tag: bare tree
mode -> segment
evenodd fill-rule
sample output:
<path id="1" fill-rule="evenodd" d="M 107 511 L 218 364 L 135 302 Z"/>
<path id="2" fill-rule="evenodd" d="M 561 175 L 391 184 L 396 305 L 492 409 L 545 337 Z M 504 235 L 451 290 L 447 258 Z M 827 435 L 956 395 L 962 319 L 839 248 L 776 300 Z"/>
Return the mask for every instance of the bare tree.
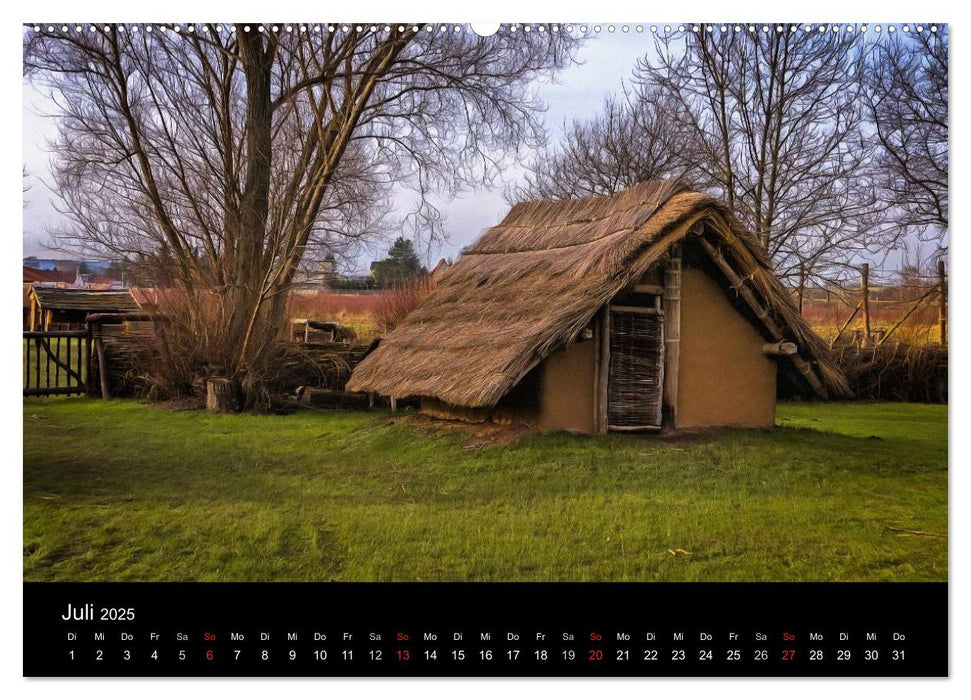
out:
<path id="1" fill-rule="evenodd" d="M 214 296 L 217 318 L 205 320 L 223 338 L 224 353 L 209 360 L 234 377 L 254 381 L 282 327 L 287 291 L 302 261 L 315 246 L 332 253 L 373 232 L 381 220 L 381 206 L 392 184 L 409 181 L 419 193 L 424 213 L 434 215 L 424 195 L 434 188 L 449 190 L 491 178 L 504 160 L 542 137 L 535 115 L 541 108 L 529 88 L 532 79 L 568 63 L 573 44 L 565 34 L 550 31 L 502 32 L 486 40 L 468 32 L 438 31 L 439 27 L 328 27 L 235 25 L 155 26 L 98 25 L 75 32 L 28 32 L 24 48 L 25 68 L 32 79 L 47 85 L 60 107 L 60 137 L 52 144 L 56 157 L 55 183 L 74 226 L 69 237 L 113 256 L 160 266 L 185 293 Z"/>
<path id="2" fill-rule="evenodd" d="M 670 115 L 695 133 L 689 152 L 702 171 L 702 184 L 723 196 L 740 217 L 754 229 L 783 276 L 823 274 L 877 243 L 861 223 L 874 204 L 863 177 L 871 152 L 861 134 L 862 116 L 857 78 L 859 50 L 856 37 L 845 32 L 832 32 L 828 26 L 772 26 L 751 31 L 701 31 L 689 34 L 684 44 L 676 46 L 668 37 L 658 40 L 656 60 L 641 60 L 637 70 L 640 80 L 661 89 L 680 104 Z"/>
<path id="3" fill-rule="evenodd" d="M 598 119 L 573 125 L 560 146 L 534 162 L 528 184 L 517 196 L 575 196 L 616 191 L 643 179 L 679 177 L 694 187 L 724 199 L 760 239 L 783 277 L 800 277 L 804 282 L 837 276 L 849 261 L 886 243 L 885 232 L 866 226 L 876 200 L 865 176 L 874 150 L 864 137 L 864 112 L 860 102 L 858 38 L 845 32 L 833 33 L 829 27 L 797 28 L 772 26 L 766 31 L 719 31 L 719 26 L 675 37 L 664 35 L 634 69 L 633 89 L 620 100 L 609 101 Z"/>
<path id="4" fill-rule="evenodd" d="M 671 100 L 646 86 L 640 86 L 639 90 L 626 90 L 621 97 L 607 97 L 600 115 L 588 121 L 574 121 L 566 130 L 561 144 L 546 147 L 530 160 L 524 184 L 514 190 L 510 199 L 518 201 L 530 199 L 555 199 L 614 194 L 642 181 L 672 178 L 684 179 L 693 169 L 681 151 L 686 134 L 678 132 L 678 123 L 668 116 L 674 106 Z"/>
<path id="5" fill-rule="evenodd" d="M 948 50 L 946 25 L 933 32 L 926 26 L 919 32 L 897 33 L 871 45 L 867 53 L 863 81 L 868 115 L 873 135 L 878 144 L 873 170 L 874 183 L 882 205 L 881 215 L 874 225 L 903 231 L 944 245 L 948 227 Z"/>

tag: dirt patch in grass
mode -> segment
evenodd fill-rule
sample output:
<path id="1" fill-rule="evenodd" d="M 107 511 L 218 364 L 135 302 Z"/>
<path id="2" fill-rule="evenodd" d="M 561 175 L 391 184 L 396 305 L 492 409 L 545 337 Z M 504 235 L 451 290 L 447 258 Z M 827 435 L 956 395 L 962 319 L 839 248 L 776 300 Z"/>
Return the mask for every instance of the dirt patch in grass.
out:
<path id="1" fill-rule="evenodd" d="M 175 411 L 196 411 L 205 409 L 205 401 L 203 397 L 191 396 L 184 396 L 153 403 L 153 405 L 164 410 Z"/>
<path id="2" fill-rule="evenodd" d="M 473 423 L 461 421 L 452 421 L 435 418 L 416 412 L 389 419 L 390 424 L 412 427 L 431 434 L 458 436 L 462 441 L 462 448 L 469 450 L 509 446 L 517 443 L 527 436 L 535 433 L 526 425 L 506 425 L 491 423 Z"/>

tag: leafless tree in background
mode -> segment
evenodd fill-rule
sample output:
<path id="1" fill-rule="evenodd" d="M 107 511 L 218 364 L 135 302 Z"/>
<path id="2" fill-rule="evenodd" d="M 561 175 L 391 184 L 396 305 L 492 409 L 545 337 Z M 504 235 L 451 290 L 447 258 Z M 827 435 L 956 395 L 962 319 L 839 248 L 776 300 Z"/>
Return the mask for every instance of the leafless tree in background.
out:
<path id="1" fill-rule="evenodd" d="M 893 236 L 885 228 L 872 226 L 872 216 L 878 204 L 871 178 L 875 148 L 866 136 L 866 117 L 859 78 L 862 56 L 860 36 L 817 26 L 808 31 L 771 25 L 768 30 L 719 32 L 720 26 L 679 37 L 658 37 L 654 48 L 635 68 L 632 93 L 622 101 L 610 101 L 601 116 L 588 123 L 576 124 L 549 160 L 535 162 L 529 185 L 516 195 L 520 197 L 613 192 L 641 179 L 678 176 L 692 186 L 722 198 L 760 238 L 783 277 L 803 276 L 806 283 L 836 278 L 857 256 L 885 248 Z"/>
<path id="2" fill-rule="evenodd" d="M 878 146 L 872 171 L 874 182 L 881 204 L 881 216 L 873 224 L 890 230 L 913 234 L 924 240 L 932 240 L 945 249 L 948 226 L 948 54 L 946 25 L 933 32 L 926 28 L 920 32 L 897 33 L 871 45 L 868 50 L 863 74 L 864 92 L 871 129 Z"/>
<path id="3" fill-rule="evenodd" d="M 678 132 L 679 124 L 668 115 L 676 107 L 670 99 L 645 85 L 636 90 L 627 91 L 620 97 L 610 97 L 605 100 L 602 113 L 590 121 L 574 121 L 568 129 L 562 143 L 542 149 L 530 161 L 524 184 L 514 190 L 510 198 L 514 200 L 575 198 L 591 195 L 610 195 L 624 190 L 641 181 L 686 177 L 694 168 L 681 151 L 686 134 Z"/>
<path id="4" fill-rule="evenodd" d="M 857 95 L 858 40 L 845 32 L 769 27 L 769 31 L 703 31 L 690 34 L 682 47 L 665 37 L 658 40 L 656 59 L 641 61 L 636 72 L 640 81 L 659 89 L 680 105 L 670 116 L 694 134 L 688 150 L 701 171 L 699 186 L 719 193 L 734 211 L 756 232 L 783 277 L 804 272 L 809 275 L 872 244 L 858 222 L 873 204 L 864 189 L 856 186 L 869 157 L 861 137 L 862 112 Z"/>
<path id="5" fill-rule="evenodd" d="M 375 230 L 391 183 L 412 182 L 420 197 L 419 213 L 433 213 L 424 195 L 435 188 L 453 191 L 468 183 L 489 181 L 506 159 L 539 142 L 542 133 L 530 81 L 569 63 L 573 43 L 563 32 L 503 32 L 485 40 L 471 33 L 392 27 L 390 33 L 351 26 L 348 31 L 265 25 L 156 27 L 84 26 L 82 32 L 27 32 L 24 48 L 25 69 L 32 80 L 47 85 L 60 107 L 60 135 L 54 144 L 56 185 L 74 227 L 68 234 L 77 242 L 115 257 L 150 263 L 190 296 L 202 294 L 217 301 L 189 307 L 216 310 L 217 317 L 199 320 L 206 333 L 219 338 L 207 361 L 245 382 L 257 380 L 282 329 L 287 292 L 302 261 L 315 246 L 333 254 Z"/>

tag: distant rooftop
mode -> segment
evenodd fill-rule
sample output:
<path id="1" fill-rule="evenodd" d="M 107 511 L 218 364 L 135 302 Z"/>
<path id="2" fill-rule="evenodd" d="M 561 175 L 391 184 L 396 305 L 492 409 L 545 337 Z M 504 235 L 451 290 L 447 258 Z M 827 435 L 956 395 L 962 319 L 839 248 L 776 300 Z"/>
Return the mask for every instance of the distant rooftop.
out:
<path id="1" fill-rule="evenodd" d="M 140 307 L 129 290 L 116 291 L 112 290 L 97 290 L 33 286 L 32 291 L 41 309 L 77 310 L 107 312 L 117 312 L 138 311 Z"/>
<path id="2" fill-rule="evenodd" d="M 23 266 L 39 270 L 76 271 L 80 265 L 90 270 L 105 270 L 117 264 L 115 262 L 95 260 L 81 260 L 58 258 L 41 258 L 34 256 L 23 257 Z"/>

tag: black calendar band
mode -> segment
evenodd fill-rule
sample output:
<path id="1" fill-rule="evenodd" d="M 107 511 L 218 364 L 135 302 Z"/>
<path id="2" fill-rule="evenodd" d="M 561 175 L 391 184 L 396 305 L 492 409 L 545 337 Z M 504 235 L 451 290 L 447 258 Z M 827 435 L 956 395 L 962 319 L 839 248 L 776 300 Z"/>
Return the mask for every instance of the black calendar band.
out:
<path id="1" fill-rule="evenodd" d="M 376 583 L 25 583 L 24 670 L 25 676 L 423 676 L 539 676 L 724 677 L 946 676 L 948 672 L 948 588 L 946 583 L 730 583 L 708 584 L 593 583 L 544 584 Z"/>

